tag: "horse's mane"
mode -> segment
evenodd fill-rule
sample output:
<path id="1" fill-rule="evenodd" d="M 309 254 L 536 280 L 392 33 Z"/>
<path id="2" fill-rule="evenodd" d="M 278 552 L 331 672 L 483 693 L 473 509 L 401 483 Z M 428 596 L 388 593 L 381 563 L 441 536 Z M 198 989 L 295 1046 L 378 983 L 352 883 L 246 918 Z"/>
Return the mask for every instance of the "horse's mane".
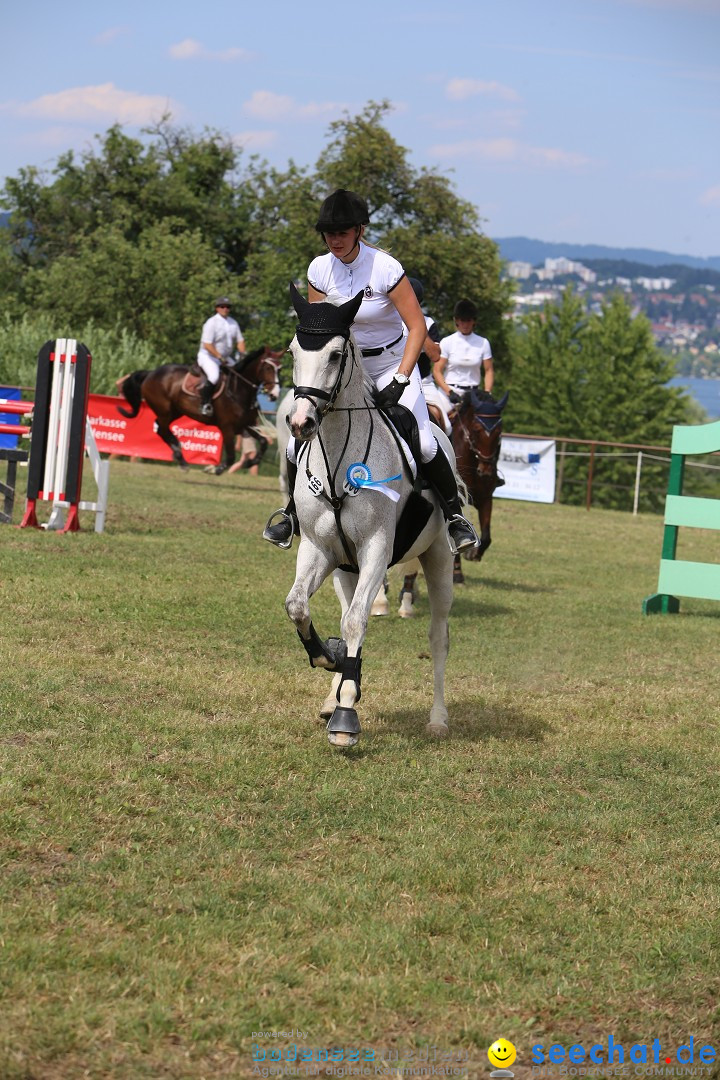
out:
<path id="1" fill-rule="evenodd" d="M 262 346 L 248 353 L 234 365 L 234 370 L 240 374 L 263 354 L 266 350 L 266 346 Z"/>

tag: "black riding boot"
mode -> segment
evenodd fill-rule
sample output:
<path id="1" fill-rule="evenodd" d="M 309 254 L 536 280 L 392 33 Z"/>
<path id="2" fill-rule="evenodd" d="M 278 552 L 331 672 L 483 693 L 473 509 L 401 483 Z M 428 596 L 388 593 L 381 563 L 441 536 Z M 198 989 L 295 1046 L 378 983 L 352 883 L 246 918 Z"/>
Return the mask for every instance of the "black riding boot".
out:
<path id="1" fill-rule="evenodd" d="M 448 524 L 448 530 L 453 554 L 479 545 L 478 538 L 473 527 L 463 515 L 456 479 L 451 465 L 442 449 L 438 446 L 435 456 L 428 462 L 420 462 L 420 471 L 438 496 Z"/>
<path id="2" fill-rule="evenodd" d="M 200 388 L 201 406 L 200 410 L 203 415 L 210 417 L 213 413 L 212 399 L 217 389 L 217 385 L 210 382 L 206 379 Z"/>
<path id="3" fill-rule="evenodd" d="M 287 474 L 289 499 L 286 507 L 277 511 L 271 515 L 262 534 L 264 539 L 282 548 L 290 548 L 294 535 L 299 532 L 299 528 L 294 499 L 294 491 L 297 473 L 297 465 L 287 459 Z M 280 520 L 276 524 L 272 524 L 273 520 L 280 515 Z"/>

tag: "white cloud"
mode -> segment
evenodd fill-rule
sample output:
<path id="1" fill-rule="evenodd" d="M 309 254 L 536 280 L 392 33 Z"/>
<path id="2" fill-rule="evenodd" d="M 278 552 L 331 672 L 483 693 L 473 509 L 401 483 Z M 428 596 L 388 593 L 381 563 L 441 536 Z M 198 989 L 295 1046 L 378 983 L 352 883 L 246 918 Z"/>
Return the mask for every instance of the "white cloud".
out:
<path id="1" fill-rule="evenodd" d="M 474 96 L 490 96 L 509 101 L 520 101 L 519 95 L 511 88 L 497 82 L 488 82 L 467 78 L 454 78 L 445 86 L 445 95 L 449 100 L 462 101 Z"/>
<path id="2" fill-rule="evenodd" d="M 338 103 L 331 102 L 319 103 L 313 102 L 300 106 L 290 95 L 282 95 L 266 90 L 254 91 L 250 99 L 243 104 L 243 111 L 248 115 L 260 119 L 273 121 L 323 118 L 340 113 L 348 106 Z"/>
<path id="3" fill-rule="evenodd" d="M 700 204 L 708 206 L 720 206 L 720 185 L 708 189 L 700 196 Z"/>
<path id="4" fill-rule="evenodd" d="M 108 29 L 95 36 L 93 39 L 93 43 L 99 45 L 104 45 L 109 43 L 119 37 L 129 33 L 129 27 L 125 26 L 116 26 Z"/>
<path id="5" fill-rule="evenodd" d="M 169 112 L 176 116 L 183 110 L 170 99 L 159 95 L 145 95 L 119 89 L 110 83 L 100 85 L 72 88 L 52 94 L 44 95 L 31 102 L 5 106 L 9 110 L 20 115 L 53 120 L 77 122 L 91 122 L 99 120 L 139 125 L 158 120 L 164 113 Z"/>
<path id="6" fill-rule="evenodd" d="M 172 58 L 178 60 L 189 60 L 193 59 L 219 61 L 223 62 L 249 59 L 252 54 L 247 50 L 237 47 L 214 51 L 209 49 L 196 40 L 189 38 L 170 46 L 169 53 Z"/>
<path id="7" fill-rule="evenodd" d="M 557 148 L 535 147 L 524 144 L 513 138 L 503 137 L 492 139 L 470 139 L 450 144 L 439 144 L 430 148 L 430 152 L 434 157 L 445 158 L 472 157 L 496 163 L 538 167 L 577 168 L 591 163 L 591 159 L 582 154 Z"/>

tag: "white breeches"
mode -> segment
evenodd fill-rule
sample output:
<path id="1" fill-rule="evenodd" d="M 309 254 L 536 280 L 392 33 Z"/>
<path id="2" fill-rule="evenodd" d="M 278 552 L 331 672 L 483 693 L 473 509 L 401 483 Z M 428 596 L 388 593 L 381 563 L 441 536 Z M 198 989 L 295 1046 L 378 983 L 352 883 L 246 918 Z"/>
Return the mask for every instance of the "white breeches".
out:
<path id="1" fill-rule="evenodd" d="M 431 375 L 422 382 L 423 393 L 427 404 L 437 406 L 443 416 L 445 433 L 450 437 L 452 429 L 449 417 L 449 413 L 453 407 L 448 397 L 435 382 Z"/>
<path id="2" fill-rule="evenodd" d="M 432 431 L 426 401 L 422 391 L 422 382 L 416 365 L 410 377 L 411 381 L 405 390 L 399 402 L 413 413 L 417 421 L 422 462 L 428 462 L 434 457 L 438 447 Z M 379 357 L 363 358 L 363 364 L 378 389 L 382 389 L 391 382 L 401 363 L 404 350 L 404 341 L 393 349 L 387 350 Z"/>
<path id="3" fill-rule="evenodd" d="M 206 375 L 209 381 L 214 385 L 218 382 L 220 374 L 220 366 L 218 361 L 203 350 L 198 353 L 197 360 L 198 365 Z"/>

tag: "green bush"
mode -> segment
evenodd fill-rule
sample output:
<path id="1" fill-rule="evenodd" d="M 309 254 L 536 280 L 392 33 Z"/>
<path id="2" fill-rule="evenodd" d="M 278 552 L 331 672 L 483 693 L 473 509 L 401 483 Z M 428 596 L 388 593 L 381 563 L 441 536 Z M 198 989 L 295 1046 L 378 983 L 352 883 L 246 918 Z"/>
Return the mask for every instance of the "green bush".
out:
<path id="1" fill-rule="evenodd" d="M 33 316 L 25 315 L 20 319 L 14 320 L 7 314 L 0 318 L 0 384 L 34 389 L 38 351 L 47 340 L 59 337 L 74 337 L 88 347 L 92 356 L 90 389 L 93 393 L 116 394 L 116 380 L 132 371 L 143 368 L 155 368 L 163 359 L 156 357 L 148 343 L 141 341 L 125 328 L 118 326 L 113 329 L 102 329 L 91 321 L 82 326 L 59 325 L 48 315 L 39 312 Z"/>

